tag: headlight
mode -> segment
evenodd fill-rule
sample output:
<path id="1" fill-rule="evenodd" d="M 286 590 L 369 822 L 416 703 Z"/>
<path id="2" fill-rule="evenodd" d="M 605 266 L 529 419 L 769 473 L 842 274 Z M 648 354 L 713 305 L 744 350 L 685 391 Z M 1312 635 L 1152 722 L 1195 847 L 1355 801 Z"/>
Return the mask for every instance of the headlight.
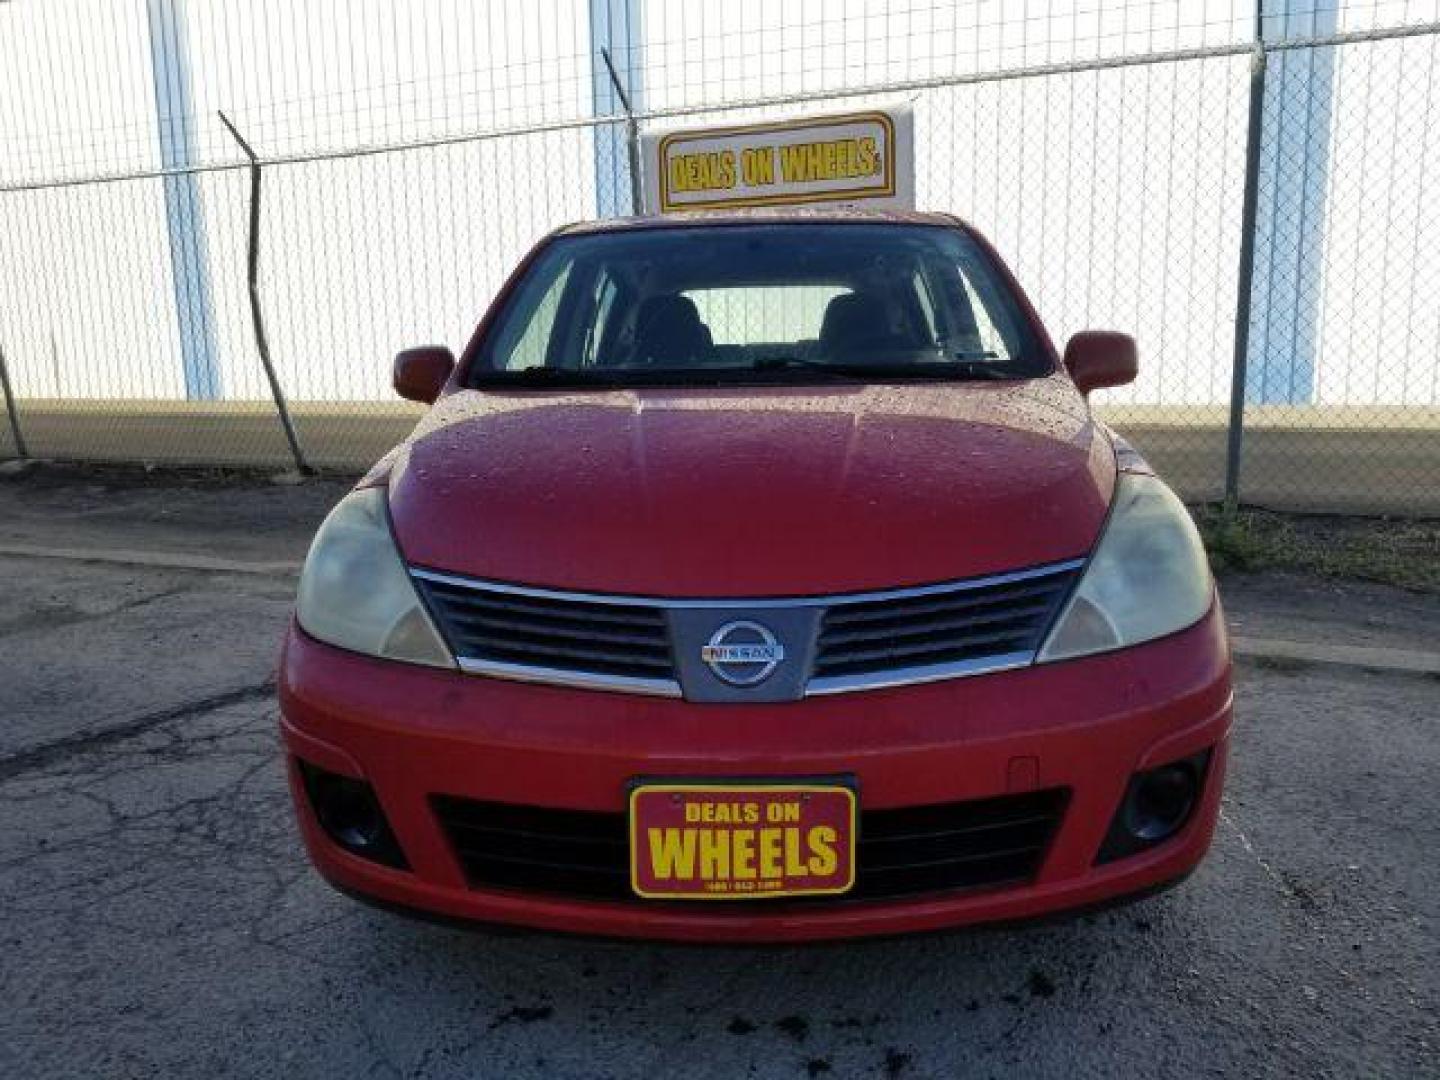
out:
<path id="1" fill-rule="evenodd" d="M 1060 615 L 1039 654 L 1038 662 L 1064 659 L 1131 646 L 1181 630 L 1200 620 L 1211 606 L 1213 584 L 1204 548 L 1194 523 L 1178 498 L 1163 482 L 1149 475 L 1122 474 L 1118 480 L 1109 522 L 1077 588 Z"/>
<path id="2" fill-rule="evenodd" d="M 453 668 L 454 661 L 422 605 L 394 543 L 388 523 L 385 490 L 372 488 L 348 494 L 328 515 L 314 538 L 301 574 L 296 613 L 301 627 L 312 637 L 332 645 L 373 656 L 431 666 Z"/>

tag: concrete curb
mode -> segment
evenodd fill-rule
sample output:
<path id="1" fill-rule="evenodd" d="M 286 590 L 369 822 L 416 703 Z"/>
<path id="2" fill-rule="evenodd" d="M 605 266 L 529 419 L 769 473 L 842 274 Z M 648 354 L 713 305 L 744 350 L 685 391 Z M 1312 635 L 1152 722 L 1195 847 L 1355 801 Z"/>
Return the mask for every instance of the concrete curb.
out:
<path id="1" fill-rule="evenodd" d="M 1233 652 L 1240 658 L 1270 661 L 1287 661 L 1302 664 L 1364 669 L 1393 673 L 1440 676 L 1440 653 L 1385 647 L 1350 646 L 1242 637 L 1231 637 Z"/>
<path id="2" fill-rule="evenodd" d="M 298 576 L 301 563 L 292 561 L 271 561 L 249 562 L 196 554 L 139 551 L 128 549 L 81 549 L 46 547 L 0 542 L 0 556 L 64 560 L 159 569 L 243 574 L 261 576 Z"/>
<path id="3" fill-rule="evenodd" d="M 1240 659 L 1291 663 L 1440 677 L 1440 653 L 1385 647 L 1351 646 L 1237 636 L 1230 639 L 1235 655 Z M 158 569 L 280 577 L 298 577 L 301 564 L 293 560 L 250 562 L 196 554 L 139 551 L 127 549 L 79 549 L 42 547 L 0 542 L 0 556 L 55 559 Z"/>

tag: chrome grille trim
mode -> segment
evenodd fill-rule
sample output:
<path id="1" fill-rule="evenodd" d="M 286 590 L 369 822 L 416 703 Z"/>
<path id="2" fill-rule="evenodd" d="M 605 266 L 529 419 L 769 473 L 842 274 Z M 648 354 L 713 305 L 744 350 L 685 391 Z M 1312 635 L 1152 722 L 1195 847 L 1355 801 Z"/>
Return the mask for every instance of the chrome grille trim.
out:
<path id="1" fill-rule="evenodd" d="M 1035 651 L 1024 651 L 949 663 L 900 668 L 884 672 L 831 676 L 812 676 L 807 683 L 806 698 L 869 690 L 881 690 L 1016 669 L 1028 666 L 1034 661 Z"/>
<path id="2" fill-rule="evenodd" d="M 580 603 L 657 608 L 716 609 L 743 608 L 756 610 L 791 607 L 831 607 L 843 604 L 906 599 L 982 588 L 1080 569 L 1087 560 L 1078 558 L 1010 572 L 931 585 L 882 590 L 780 598 L 677 598 L 550 589 L 501 582 L 412 567 L 410 571 L 412 577 L 493 592 Z"/>
<path id="3" fill-rule="evenodd" d="M 640 695 L 675 698 L 682 697 L 681 687 L 675 679 L 649 679 L 507 663 L 462 657 L 457 662 L 461 670 L 468 673 L 515 681 L 562 686 L 570 688 L 626 692 Z"/>
<path id="4" fill-rule="evenodd" d="M 864 592 L 782 598 L 669 598 L 550 589 L 492 581 L 421 568 L 409 570 L 433 610 L 443 602 L 427 584 L 437 585 L 451 599 L 456 589 L 472 594 L 481 611 L 435 611 L 463 672 L 517 681 L 672 698 L 684 696 L 668 649 L 667 612 L 690 610 L 762 611 L 789 608 L 821 609 L 821 643 L 859 646 L 864 660 L 868 643 L 906 636 L 885 628 L 884 623 L 933 616 L 910 635 L 954 631 L 950 649 L 993 638 L 1002 647 L 1013 637 L 988 628 L 1026 617 L 1047 617 L 1031 649 L 1001 648 L 1000 652 L 933 663 L 903 663 L 906 650 L 922 658 L 931 651 L 919 646 L 898 648 L 893 667 L 833 674 L 809 672 L 804 697 L 893 688 L 1020 668 L 1031 665 L 1059 608 L 1054 586 L 1046 590 L 1037 580 L 1037 602 L 1027 605 L 1023 588 L 996 601 L 984 596 L 965 598 L 964 593 L 1024 583 L 1033 579 L 1057 579 L 1060 601 L 1070 592 L 1086 560 L 1074 559 L 1016 571 L 940 584 Z M 504 655 L 481 655 L 488 640 L 500 654 L 522 652 L 528 639 L 537 660 L 554 658 L 555 663 L 525 663 Z M 508 621 L 521 628 L 514 647 L 494 637 L 505 632 Z M 899 601 L 900 610 L 846 611 L 851 605 L 881 605 Z M 562 664 L 567 657 L 574 663 L 592 662 L 630 670 L 610 671 Z M 994 602 L 1014 604 L 1008 612 L 987 614 L 984 609 Z M 884 649 L 870 649 L 871 659 L 883 659 Z M 633 618 L 616 609 L 638 608 Z M 934 598 L 935 604 L 904 604 Z M 587 627 L 596 633 L 587 641 Z"/>

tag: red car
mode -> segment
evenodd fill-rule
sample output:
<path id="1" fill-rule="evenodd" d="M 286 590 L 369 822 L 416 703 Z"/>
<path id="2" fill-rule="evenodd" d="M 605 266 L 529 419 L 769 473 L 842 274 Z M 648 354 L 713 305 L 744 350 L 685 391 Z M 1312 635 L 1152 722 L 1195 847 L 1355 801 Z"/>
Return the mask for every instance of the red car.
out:
<path id="1" fill-rule="evenodd" d="M 396 358 L 395 389 L 434 408 L 321 525 L 305 565 L 280 671 L 284 739 L 300 826 L 314 864 L 338 888 L 382 904 L 475 921 L 608 935 L 759 942 L 898 933 L 1044 915 L 1147 893 L 1183 879 L 1205 855 L 1218 814 L 1231 716 L 1231 665 L 1220 607 L 1197 532 L 1179 499 L 1088 408 L 1088 392 L 1135 378 L 1135 344 L 1120 333 L 1077 333 L 1061 359 L 1002 261 L 973 228 L 944 214 L 771 211 L 603 222 L 563 228 L 540 242 L 503 288 L 457 364 L 445 348 L 410 349 Z"/>

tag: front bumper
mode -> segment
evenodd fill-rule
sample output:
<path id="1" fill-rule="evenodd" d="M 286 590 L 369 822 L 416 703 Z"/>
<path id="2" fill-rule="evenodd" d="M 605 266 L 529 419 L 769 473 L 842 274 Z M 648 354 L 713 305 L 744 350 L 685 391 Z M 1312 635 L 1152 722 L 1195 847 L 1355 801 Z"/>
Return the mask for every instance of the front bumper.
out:
<path id="1" fill-rule="evenodd" d="M 1103 656 L 931 684 L 773 705 L 712 705 L 506 682 L 373 660 L 316 643 L 292 625 L 281 663 L 282 727 L 302 834 L 317 869 L 336 886 L 386 903 L 462 919 L 592 934 L 687 940 L 769 942 L 902 933 L 1042 916 L 1150 890 L 1188 874 L 1208 850 L 1219 808 L 1231 714 L 1230 660 L 1218 603 L 1198 625 L 1157 642 Z M 595 901 L 471 887 L 431 807 L 434 794 L 579 811 L 623 812 L 627 785 L 635 776 L 792 776 L 853 774 L 866 810 L 945 804 L 1063 786 L 1070 792 L 1064 815 L 1034 878 L 1024 884 L 888 900 L 815 903 L 704 904 Z M 1098 866 L 1095 859 L 1133 772 L 1211 749 L 1201 799 L 1178 834 L 1143 853 Z M 295 760 L 371 782 L 410 868 L 392 869 L 349 854 L 328 838 L 311 812 Z"/>

